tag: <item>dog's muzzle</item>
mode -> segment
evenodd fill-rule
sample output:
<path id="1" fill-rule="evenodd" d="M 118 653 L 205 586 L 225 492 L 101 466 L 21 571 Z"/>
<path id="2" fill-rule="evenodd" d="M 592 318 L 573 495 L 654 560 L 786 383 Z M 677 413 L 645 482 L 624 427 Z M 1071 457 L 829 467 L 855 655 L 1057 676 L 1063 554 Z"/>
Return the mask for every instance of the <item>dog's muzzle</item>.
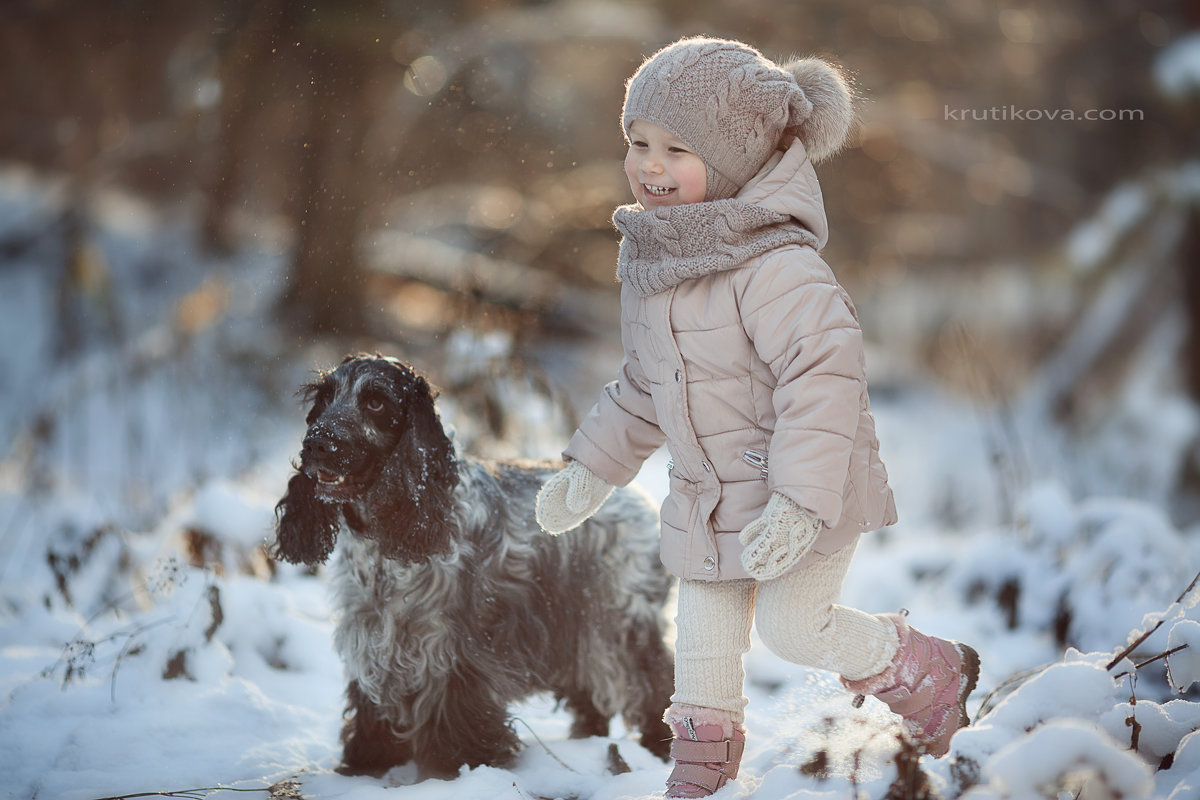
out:
<path id="1" fill-rule="evenodd" d="M 352 499 L 359 493 L 364 484 L 367 470 L 361 465 L 346 464 L 344 454 L 353 450 L 324 432 L 311 432 L 304 438 L 301 453 L 301 470 L 316 482 L 316 495 L 323 499 L 337 501 Z"/>

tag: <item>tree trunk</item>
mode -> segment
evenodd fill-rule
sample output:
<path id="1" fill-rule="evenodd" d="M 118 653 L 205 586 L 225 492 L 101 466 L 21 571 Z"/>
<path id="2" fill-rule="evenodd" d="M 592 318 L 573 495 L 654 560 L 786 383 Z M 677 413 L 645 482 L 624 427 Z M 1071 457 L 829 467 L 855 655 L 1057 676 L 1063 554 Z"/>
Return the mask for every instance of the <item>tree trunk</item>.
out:
<path id="1" fill-rule="evenodd" d="M 298 232 L 292 275 L 282 310 L 287 320 L 303 330 L 326 333 L 353 334 L 364 331 L 362 305 L 364 273 L 354 248 L 363 203 L 362 136 L 364 125 L 354 102 L 363 79 L 363 68 L 355 58 L 339 54 L 322 42 L 314 45 L 307 58 L 310 91 L 305 141 L 298 172 Z"/>
<path id="2" fill-rule="evenodd" d="M 1179 267 L 1182 273 L 1183 299 L 1187 321 L 1187 331 L 1181 354 L 1184 361 L 1184 369 L 1190 393 L 1194 400 L 1200 403 L 1200 210 L 1194 204 L 1190 210 L 1179 252 Z"/>

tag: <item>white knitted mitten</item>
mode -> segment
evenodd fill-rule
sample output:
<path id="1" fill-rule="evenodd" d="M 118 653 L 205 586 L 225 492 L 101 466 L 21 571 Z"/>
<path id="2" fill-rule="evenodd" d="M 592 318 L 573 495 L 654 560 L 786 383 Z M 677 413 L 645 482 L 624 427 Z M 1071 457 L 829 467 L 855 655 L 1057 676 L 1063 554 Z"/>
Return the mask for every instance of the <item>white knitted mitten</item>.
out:
<path id="1" fill-rule="evenodd" d="M 777 493 L 772 493 L 761 516 L 747 525 L 739 534 L 739 540 L 744 546 L 741 558 L 743 566 L 751 576 L 761 581 L 778 577 L 786 572 L 807 554 L 821 529 L 821 523 L 784 495 Z"/>
<path id="2" fill-rule="evenodd" d="M 570 461 L 565 468 L 549 478 L 537 495 L 535 512 L 538 523 L 547 533 L 558 534 L 574 529 L 598 511 L 615 487 L 601 479 L 579 461 Z"/>

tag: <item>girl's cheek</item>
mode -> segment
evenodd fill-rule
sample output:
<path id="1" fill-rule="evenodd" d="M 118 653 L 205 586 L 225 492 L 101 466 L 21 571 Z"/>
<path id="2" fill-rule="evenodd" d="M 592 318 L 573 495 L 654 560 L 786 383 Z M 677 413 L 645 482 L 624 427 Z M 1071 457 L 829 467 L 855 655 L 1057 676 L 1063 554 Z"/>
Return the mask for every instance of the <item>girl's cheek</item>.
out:
<path id="1" fill-rule="evenodd" d="M 631 152 L 627 154 L 624 162 L 625 170 L 628 177 L 632 180 L 636 174 L 637 164 L 635 153 Z"/>
<path id="2" fill-rule="evenodd" d="M 637 201 L 641 203 L 641 198 L 639 192 L 639 182 L 636 176 L 637 172 L 637 166 L 636 161 L 632 153 L 625 159 L 625 171 L 631 192 Z"/>

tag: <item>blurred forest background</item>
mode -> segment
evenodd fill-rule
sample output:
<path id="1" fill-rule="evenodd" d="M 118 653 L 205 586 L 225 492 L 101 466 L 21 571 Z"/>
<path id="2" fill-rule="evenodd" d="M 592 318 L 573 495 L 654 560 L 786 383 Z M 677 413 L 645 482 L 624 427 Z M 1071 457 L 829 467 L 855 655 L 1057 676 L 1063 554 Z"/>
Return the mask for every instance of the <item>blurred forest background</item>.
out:
<path id="1" fill-rule="evenodd" d="M 843 64 L 857 87 L 859 124 L 845 152 L 818 167 L 832 232 L 824 256 L 853 296 L 864 327 L 873 407 L 902 522 L 877 537 L 848 583 L 852 604 L 877 611 L 901 608 L 986 652 L 981 690 L 1009 691 L 1070 646 L 1101 655 L 1179 591 L 1200 562 L 1200 6 L 1195 0 L 305 0 L 3 0 L 0 4 L 0 673 L 0 772 L 24 796 L 111 795 L 143 788 L 303 778 L 306 794 L 345 794 L 336 764 L 341 675 L 320 580 L 272 561 L 264 548 L 305 427 L 296 388 L 352 350 L 380 351 L 410 361 L 440 388 L 439 409 L 464 453 L 554 458 L 620 360 L 614 207 L 628 201 L 619 118 L 625 81 L 646 56 L 684 34 L 744 39 L 777 60 L 811 53 Z M 1177 702 L 1200 668 L 1181 648 L 1200 643 L 1190 594 L 1186 618 L 1163 629 L 1134 660 L 1154 671 L 1089 698 L 1074 653 L 1055 683 L 1039 683 L 973 746 L 984 777 L 1029 779 L 1025 755 L 1070 777 L 1089 774 L 1072 749 L 1045 748 L 1045 719 L 1093 755 L 1102 774 L 1138 746 L 1164 797 L 1194 796 L 1197 704 Z M 860 737 L 858 723 L 832 730 L 818 681 L 766 660 L 750 666 L 764 730 L 750 768 L 793 795 L 837 790 L 792 764 L 806 745 Z M 551 791 L 540 766 L 472 773 L 455 796 L 582 796 L 610 787 L 547 750 L 566 779 Z M 667 456 L 649 458 L 638 479 L 665 495 Z M 534 738 L 565 736 L 548 705 Z M 1075 738 L 1103 717 L 1109 734 Z M 859 794 L 857 749 L 848 790 Z"/>
<path id="2" fill-rule="evenodd" d="M 1200 27 L 1200 5 L 1184 0 L 942 1 L 624 0 L 188 0 L 15 0 L 6 4 L 0 46 L 0 161 L 32 169 L 67 186 L 56 219 L 47 229 L 10 227 L 0 239 L 0 264 L 51 241 L 58 256 L 56 358 L 70 361 L 96 341 L 132 335 L 93 239 L 95 206 L 115 188 L 198 220 L 203 247 L 217 255 L 249 246 L 275 248 L 289 262 L 276 313 L 296 345 L 334 338 L 343 349 L 398 342 L 413 360 L 462 325 L 508 332 L 518 356 L 528 344 L 614 336 L 617 319 L 613 207 L 627 201 L 618 119 L 625 80 L 646 55 L 683 34 L 745 39 L 776 60 L 815 53 L 846 66 L 859 94 L 860 125 L 848 150 L 819 169 L 833 232 L 825 256 L 857 301 L 867 335 L 887 356 L 870 364 L 882 383 L 925 373 L 990 404 L 1034 387 L 1048 414 L 1075 426 L 1096 419 L 1164 320 L 1184 321 L 1177 343 L 1179 373 L 1200 397 L 1200 227 L 1197 222 L 1200 101 L 1194 76 L 1197 49 L 1168 52 Z M 232 290 L 217 276 L 180 309 L 179 326 L 203 327 L 220 316 Z M 1118 120 L 1018 119 L 1013 110 L 1122 113 Z M 1177 480 L 1196 484 L 1194 455 Z"/>

